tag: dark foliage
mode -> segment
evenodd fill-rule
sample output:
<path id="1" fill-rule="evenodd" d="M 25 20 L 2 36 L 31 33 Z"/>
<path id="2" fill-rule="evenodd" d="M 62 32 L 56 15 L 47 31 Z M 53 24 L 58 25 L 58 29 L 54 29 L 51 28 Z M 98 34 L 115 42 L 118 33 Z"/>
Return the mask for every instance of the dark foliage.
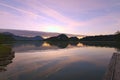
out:
<path id="1" fill-rule="evenodd" d="M 116 32 L 115 36 L 116 34 L 116 41 L 120 42 L 120 32 L 118 32 L 120 31 Z"/>
<path id="2" fill-rule="evenodd" d="M 59 35 L 54 37 L 51 37 L 45 40 L 50 41 L 68 41 L 70 39 L 64 34 Z"/>
<path id="3" fill-rule="evenodd" d="M 0 45 L 0 64 L 1 68 L 0 66 L 0 72 L 8 70 L 5 68 L 8 64 L 12 63 L 12 61 L 15 56 L 14 54 L 15 54 L 12 50 L 12 48 L 10 46 Z"/>
<path id="4" fill-rule="evenodd" d="M 29 37 L 18 36 L 8 32 L 3 32 L 5 33 L 0 33 L 1 35 L 0 34 L 0 39 L 2 42 L 5 41 L 22 41 L 20 40 L 24 41 L 28 41 L 33 40 L 31 41 L 36 40 L 43 40 L 43 38 L 41 36 Z"/>
<path id="5" fill-rule="evenodd" d="M 69 41 L 69 44 L 73 46 L 78 46 L 76 45 L 80 42 L 78 41 Z"/>
<path id="6" fill-rule="evenodd" d="M 52 46 L 56 46 L 60 48 L 66 48 L 68 46 L 69 42 L 67 41 L 47 41 L 47 43 L 48 43 Z"/>
<path id="7" fill-rule="evenodd" d="M 80 40 L 76 37 L 71 37 L 70 36 L 69 41 L 78 41 Z"/>
<path id="8" fill-rule="evenodd" d="M 0 33 L 0 43 L 11 41 L 12 41 L 15 39 L 11 36 L 13 35 L 7 34 Z"/>
<path id="9" fill-rule="evenodd" d="M 101 35 L 99 36 L 88 36 L 81 39 L 79 40 L 82 41 L 116 41 L 116 35 Z"/>
<path id="10" fill-rule="evenodd" d="M 107 47 L 116 48 L 119 52 L 120 50 L 120 43 L 115 41 L 81 41 L 80 43 L 84 44 L 82 45 L 90 46 L 103 47 Z"/>

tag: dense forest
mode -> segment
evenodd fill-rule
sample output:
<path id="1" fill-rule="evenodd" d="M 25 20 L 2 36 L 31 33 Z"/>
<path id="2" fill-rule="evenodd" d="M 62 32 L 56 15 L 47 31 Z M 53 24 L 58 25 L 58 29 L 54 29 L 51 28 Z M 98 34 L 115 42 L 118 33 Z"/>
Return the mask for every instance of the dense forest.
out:
<path id="1" fill-rule="evenodd" d="M 119 31 L 114 34 L 112 35 L 105 35 L 93 36 L 87 36 L 79 40 L 82 41 L 120 41 L 120 32 Z"/>

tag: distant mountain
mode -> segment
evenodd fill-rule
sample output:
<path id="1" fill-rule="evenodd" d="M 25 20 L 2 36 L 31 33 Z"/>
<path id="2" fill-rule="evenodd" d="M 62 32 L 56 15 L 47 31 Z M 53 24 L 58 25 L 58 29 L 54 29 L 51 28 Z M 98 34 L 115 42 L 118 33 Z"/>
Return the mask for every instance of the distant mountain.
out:
<path id="1" fill-rule="evenodd" d="M 16 35 L 20 36 L 29 37 L 42 36 L 44 38 L 46 38 L 59 35 L 62 33 L 54 33 L 48 32 L 34 31 L 30 31 L 24 30 L 20 30 L 6 29 L 0 29 L 0 33 L 7 32 L 9 32 Z M 79 35 L 69 34 L 65 34 L 70 37 L 74 36 L 83 37 L 83 35 Z"/>
<path id="2" fill-rule="evenodd" d="M 76 37 L 70 37 L 70 39 L 67 35 L 63 34 L 59 34 L 61 35 L 51 37 L 44 40 L 51 45 L 58 46 L 60 48 L 66 48 L 69 44 L 73 46 L 75 46 L 79 43 L 79 39 Z"/>
<path id="3" fill-rule="evenodd" d="M 15 40 L 25 40 L 23 41 L 29 40 L 27 41 L 34 40 L 42 40 L 44 39 L 40 36 L 30 37 L 25 37 L 16 35 L 9 32 L 4 32 L 0 34 L 5 36 L 2 38 L 6 39 L 6 36 L 8 36 L 14 39 Z"/>
<path id="4" fill-rule="evenodd" d="M 29 37 L 15 36 L 12 37 L 16 40 L 25 40 L 23 41 L 27 40 L 30 41 L 30 40 L 34 41 L 32 40 L 43 40 L 43 38 L 41 36 Z"/>
<path id="5" fill-rule="evenodd" d="M 50 41 L 63 41 L 74 42 L 78 42 L 80 40 L 76 37 L 70 37 L 70 39 L 67 35 L 63 34 L 59 34 L 61 35 L 51 37 L 46 39 L 45 40 L 49 42 Z"/>

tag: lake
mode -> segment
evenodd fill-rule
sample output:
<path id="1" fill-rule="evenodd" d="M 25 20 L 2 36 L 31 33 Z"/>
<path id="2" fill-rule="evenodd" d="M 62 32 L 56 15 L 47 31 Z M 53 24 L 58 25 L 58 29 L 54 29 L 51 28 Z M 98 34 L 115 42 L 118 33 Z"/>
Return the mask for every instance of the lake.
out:
<path id="1" fill-rule="evenodd" d="M 14 42 L 10 44 L 1 44 L 0 47 L 1 51 L 0 52 L 0 80 L 103 80 L 106 71 L 110 60 L 114 52 L 120 51 L 119 50 L 119 46 L 113 42 L 80 42 L 49 42 L 29 41 L 20 41 L 18 42 Z"/>

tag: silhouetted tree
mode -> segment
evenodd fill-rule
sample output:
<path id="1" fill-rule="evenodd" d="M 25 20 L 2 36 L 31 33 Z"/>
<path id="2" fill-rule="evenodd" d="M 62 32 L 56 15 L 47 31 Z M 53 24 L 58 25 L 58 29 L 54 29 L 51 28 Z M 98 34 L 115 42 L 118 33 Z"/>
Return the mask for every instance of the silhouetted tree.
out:
<path id="1" fill-rule="evenodd" d="M 120 31 L 118 31 L 115 33 L 116 37 L 116 41 L 120 41 Z"/>
<path id="2" fill-rule="evenodd" d="M 80 40 L 76 37 L 70 37 L 69 40 L 72 41 L 78 41 Z"/>

